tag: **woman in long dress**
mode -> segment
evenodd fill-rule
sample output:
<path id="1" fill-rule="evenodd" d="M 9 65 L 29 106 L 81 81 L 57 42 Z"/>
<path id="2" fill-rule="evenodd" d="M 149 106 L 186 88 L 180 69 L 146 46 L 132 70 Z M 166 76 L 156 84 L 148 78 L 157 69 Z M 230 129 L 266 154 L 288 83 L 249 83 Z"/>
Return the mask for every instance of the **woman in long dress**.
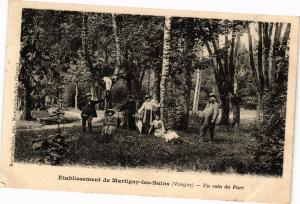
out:
<path id="1" fill-rule="evenodd" d="M 143 110 L 142 118 L 143 128 L 142 132 L 147 134 L 151 125 L 153 120 L 154 120 L 154 109 L 160 107 L 160 103 L 158 104 L 157 104 L 153 101 L 151 101 L 151 99 L 149 95 L 146 95 L 145 97 L 145 101 L 142 105 L 140 109 L 139 108 L 138 113 L 141 113 Z"/>

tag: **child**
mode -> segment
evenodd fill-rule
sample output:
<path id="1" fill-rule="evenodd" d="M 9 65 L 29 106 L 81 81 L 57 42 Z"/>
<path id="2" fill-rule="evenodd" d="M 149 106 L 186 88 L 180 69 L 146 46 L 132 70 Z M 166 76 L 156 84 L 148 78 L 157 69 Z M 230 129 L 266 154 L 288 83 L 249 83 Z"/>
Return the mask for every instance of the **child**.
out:
<path id="1" fill-rule="evenodd" d="M 114 117 L 115 111 L 111 109 L 107 109 L 109 110 L 106 110 L 104 120 L 103 129 L 102 131 L 103 139 L 107 142 L 111 141 L 114 133 L 116 129 L 117 125 L 117 119 Z"/>
<path id="2" fill-rule="evenodd" d="M 166 132 L 165 129 L 164 124 L 162 120 L 160 120 L 160 117 L 157 113 L 155 116 L 155 120 L 153 121 L 149 130 L 149 134 L 151 134 L 152 130 L 154 130 L 154 135 L 155 137 L 164 138 L 165 132 Z"/>

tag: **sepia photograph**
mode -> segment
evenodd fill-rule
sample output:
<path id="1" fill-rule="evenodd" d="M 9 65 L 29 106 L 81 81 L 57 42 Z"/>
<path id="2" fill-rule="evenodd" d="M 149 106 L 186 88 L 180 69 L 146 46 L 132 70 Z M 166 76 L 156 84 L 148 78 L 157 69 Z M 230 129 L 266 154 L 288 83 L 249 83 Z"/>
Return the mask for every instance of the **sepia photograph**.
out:
<path id="1" fill-rule="evenodd" d="M 219 19 L 209 19 L 193 18 L 64 11 L 33 9 L 23 9 L 22 13 L 20 62 L 18 66 L 18 85 L 16 102 L 15 162 L 34 163 L 52 165 L 83 165 L 144 168 L 169 168 L 181 171 L 187 170 L 249 174 L 281 175 L 283 170 L 283 161 L 289 56 L 289 44 L 291 24 L 279 22 L 261 22 Z"/>
<path id="2" fill-rule="evenodd" d="M 217 199 L 232 200 L 265 201 L 285 201 L 289 201 L 295 103 L 296 65 L 299 19 L 291 17 L 206 13 L 200 14 L 185 12 L 145 10 L 116 8 L 98 8 L 63 5 L 24 3 L 14 0 L 10 7 L 9 28 L 8 49 L 6 75 L 4 113 L 5 155 L 2 159 L 2 167 L 10 186 L 69 190 L 93 192 Z M 20 176 L 21 170 L 25 175 L 38 176 L 27 185 L 23 179 L 13 181 L 13 174 Z M 79 188 L 80 182 L 93 183 L 84 190 Z M 266 196 L 261 188 L 265 185 L 273 189 Z M 266 198 L 283 187 L 283 192 L 272 198 Z M 126 185 L 131 187 L 122 192 L 116 185 Z M 69 189 L 65 182 L 77 182 Z M 222 192 L 217 197 L 212 189 Z M 261 191 L 255 190 L 256 183 L 260 187 Z M 13 14 L 20 19 L 14 21 Z M 235 192 L 226 197 L 228 191 Z M 38 179 L 45 177 L 45 183 Z M 98 184 L 102 189 L 95 190 Z M 154 188 L 161 189 L 157 194 Z"/>

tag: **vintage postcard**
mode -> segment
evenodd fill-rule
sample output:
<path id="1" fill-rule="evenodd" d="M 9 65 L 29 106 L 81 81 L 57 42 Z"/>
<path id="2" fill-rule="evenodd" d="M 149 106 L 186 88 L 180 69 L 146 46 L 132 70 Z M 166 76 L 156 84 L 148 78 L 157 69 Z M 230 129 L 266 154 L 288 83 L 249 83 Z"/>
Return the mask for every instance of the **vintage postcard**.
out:
<path id="1" fill-rule="evenodd" d="M 294 119 L 299 21 L 297 17 L 168 10 L 44 3 L 16 0 L 11 0 L 9 5 L 8 32 L 5 74 L 5 89 L 0 172 L 0 184 L 5 187 L 118 194 L 259 202 L 286 203 L 290 202 Z"/>

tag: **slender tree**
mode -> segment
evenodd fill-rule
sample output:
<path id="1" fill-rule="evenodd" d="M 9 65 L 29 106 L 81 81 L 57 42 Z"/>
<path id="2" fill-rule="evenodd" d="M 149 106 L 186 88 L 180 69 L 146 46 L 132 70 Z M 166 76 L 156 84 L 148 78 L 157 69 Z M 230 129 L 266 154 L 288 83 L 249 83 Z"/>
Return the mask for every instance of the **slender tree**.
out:
<path id="1" fill-rule="evenodd" d="M 163 54 L 162 71 L 161 75 L 160 92 L 160 98 L 162 103 L 161 114 L 161 119 L 164 120 L 166 109 L 167 108 L 165 103 L 166 99 L 167 84 L 169 75 L 169 64 L 170 44 L 170 38 L 171 22 L 171 18 L 169 17 L 165 17 L 164 29 L 163 46 Z"/>
<path id="2" fill-rule="evenodd" d="M 264 95 L 265 90 L 275 83 L 282 81 L 282 77 L 285 77 L 282 72 L 280 64 L 283 59 L 288 48 L 287 46 L 289 38 L 290 28 L 290 24 L 286 24 L 286 29 L 283 36 L 281 36 L 282 31 L 284 24 L 282 23 L 275 23 L 274 38 L 272 46 L 271 43 L 272 29 L 273 23 L 265 23 L 259 22 L 255 24 L 252 23 L 252 26 L 258 26 L 258 36 L 257 59 L 257 64 L 256 64 L 254 51 L 253 48 L 253 37 L 251 31 L 251 26 L 248 26 L 247 30 L 248 32 L 249 56 L 251 68 L 257 89 L 258 96 L 257 117 L 260 118 L 262 117 L 262 99 Z M 269 54 L 270 50 L 271 45 L 273 49 L 272 58 Z M 269 68 L 270 57 L 272 61 L 272 66 Z"/>
<path id="3" fill-rule="evenodd" d="M 120 42 L 118 32 L 116 18 L 116 14 L 113 13 L 112 16 L 112 21 L 113 33 L 116 45 L 116 67 L 114 71 L 113 78 L 115 80 L 116 80 L 119 74 L 120 70 L 121 61 L 121 57 Z"/>

